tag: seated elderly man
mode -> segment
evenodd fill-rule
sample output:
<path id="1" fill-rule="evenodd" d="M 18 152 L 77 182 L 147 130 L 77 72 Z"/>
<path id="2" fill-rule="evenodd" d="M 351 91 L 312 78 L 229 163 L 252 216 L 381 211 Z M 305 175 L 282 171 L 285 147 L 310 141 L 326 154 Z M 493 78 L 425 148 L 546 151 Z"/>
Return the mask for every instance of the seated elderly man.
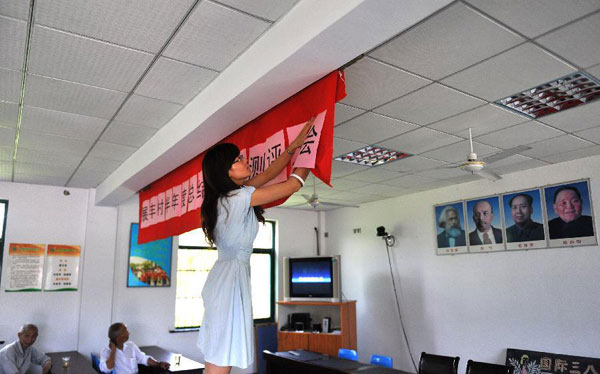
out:
<path id="1" fill-rule="evenodd" d="M 101 353 L 99 369 L 105 373 L 110 373 L 113 369 L 115 374 L 129 374 L 138 373 L 138 364 L 154 367 L 159 367 L 164 370 L 168 369 L 170 365 L 166 362 L 159 362 L 142 352 L 134 342 L 129 341 L 129 332 L 125 324 L 121 323 L 115 323 L 110 326 L 108 331 L 109 341 L 109 346 L 104 348 Z"/>
<path id="2" fill-rule="evenodd" d="M 8 345 L 0 350 L 0 374 L 22 374 L 26 373 L 32 364 L 38 365 L 42 366 L 42 373 L 45 374 L 49 373 L 51 368 L 51 359 L 33 347 L 38 335 L 38 329 L 36 325 L 32 324 L 25 324 L 20 329 L 17 335 L 18 340 Z"/>

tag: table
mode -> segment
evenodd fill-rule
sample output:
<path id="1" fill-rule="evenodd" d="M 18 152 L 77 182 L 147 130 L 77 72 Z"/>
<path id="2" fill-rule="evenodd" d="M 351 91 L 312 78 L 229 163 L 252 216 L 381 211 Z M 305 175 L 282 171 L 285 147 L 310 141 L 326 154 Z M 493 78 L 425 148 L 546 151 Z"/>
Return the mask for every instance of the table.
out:
<path id="1" fill-rule="evenodd" d="M 175 364 L 174 357 L 175 353 L 166 350 L 157 346 L 145 346 L 140 348 L 143 352 L 159 361 L 169 362 L 171 365 L 167 373 L 192 374 L 199 374 L 204 372 L 204 365 L 186 357 L 182 355 L 180 359 L 180 364 L 178 365 Z"/>
<path id="2" fill-rule="evenodd" d="M 52 362 L 52 374 L 97 374 L 97 372 L 92 368 L 91 363 L 91 359 L 83 355 L 76 351 L 67 351 L 65 352 L 60 352 L 46 353 L 46 355 L 50 357 Z M 68 370 L 64 370 L 62 365 L 62 357 L 66 357 L 70 357 Z"/>
<path id="3" fill-rule="evenodd" d="M 387 368 L 339 358 L 318 353 L 302 350 L 287 351 L 274 353 L 264 350 L 263 355 L 266 361 L 267 374 L 303 374 L 307 373 L 316 374 L 411 374 L 411 373 L 395 369 Z"/>

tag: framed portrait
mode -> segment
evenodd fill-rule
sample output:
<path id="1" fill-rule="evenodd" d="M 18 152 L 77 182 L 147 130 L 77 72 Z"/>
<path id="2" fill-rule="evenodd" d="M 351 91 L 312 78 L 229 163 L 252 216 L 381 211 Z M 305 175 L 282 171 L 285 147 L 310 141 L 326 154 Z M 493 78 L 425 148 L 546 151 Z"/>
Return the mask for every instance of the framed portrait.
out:
<path id="1" fill-rule="evenodd" d="M 595 234 L 595 229 L 593 211 L 588 180 L 582 180 L 544 187 L 544 197 L 546 205 L 547 227 L 547 232 L 550 247 L 565 247 L 587 245 L 597 245 L 597 240 Z"/>
<path id="2" fill-rule="evenodd" d="M 547 247 L 543 206 L 541 189 L 531 189 L 502 195 L 504 223 L 505 230 L 506 246 L 507 250 L 513 250 L 543 248 Z"/>
<path id="3" fill-rule="evenodd" d="M 138 244 L 139 223 L 131 223 L 129 253 L 127 287 L 170 287 L 171 280 L 172 237 L 142 244 Z"/>
<path id="4" fill-rule="evenodd" d="M 436 255 L 440 255 L 463 253 L 468 252 L 466 237 L 465 224 L 464 205 L 462 201 L 434 206 L 434 223 L 437 247 Z"/>
<path id="5" fill-rule="evenodd" d="M 499 196 L 492 196 L 466 201 L 466 214 L 469 218 L 467 219 L 469 252 L 483 252 L 500 251 L 505 249 L 502 225 L 502 211 L 500 208 Z"/>

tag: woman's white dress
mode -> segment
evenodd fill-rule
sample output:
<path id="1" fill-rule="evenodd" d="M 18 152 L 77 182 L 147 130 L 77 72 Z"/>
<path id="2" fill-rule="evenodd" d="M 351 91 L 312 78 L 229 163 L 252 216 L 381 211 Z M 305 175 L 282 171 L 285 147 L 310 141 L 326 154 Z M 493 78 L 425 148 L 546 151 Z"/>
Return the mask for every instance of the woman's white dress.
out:
<path id="1" fill-rule="evenodd" d="M 245 186 L 231 192 L 231 196 L 221 199 L 218 204 L 218 215 L 215 231 L 215 243 L 218 250 L 218 259 L 208 275 L 202 294 L 205 312 L 199 332 L 197 344 L 204 356 L 205 361 L 220 366 L 235 366 L 244 369 L 254 362 L 255 354 L 253 332 L 252 305 L 250 278 L 250 259 L 253 243 L 258 231 L 258 222 L 253 209 L 250 205 L 250 198 L 255 189 Z"/>

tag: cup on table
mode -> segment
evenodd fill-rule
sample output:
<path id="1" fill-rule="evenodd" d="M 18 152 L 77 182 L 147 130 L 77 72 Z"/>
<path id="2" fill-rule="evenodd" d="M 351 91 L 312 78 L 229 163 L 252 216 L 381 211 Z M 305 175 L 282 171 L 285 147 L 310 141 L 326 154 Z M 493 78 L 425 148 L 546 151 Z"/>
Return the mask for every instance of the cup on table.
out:
<path id="1" fill-rule="evenodd" d="M 175 365 L 180 365 L 181 359 L 181 357 L 182 355 L 178 353 L 174 353 L 173 356 L 173 360 Z"/>
<path id="2" fill-rule="evenodd" d="M 65 368 L 69 367 L 69 365 L 70 357 L 68 356 L 64 356 L 66 357 L 62 357 L 62 366 Z"/>

